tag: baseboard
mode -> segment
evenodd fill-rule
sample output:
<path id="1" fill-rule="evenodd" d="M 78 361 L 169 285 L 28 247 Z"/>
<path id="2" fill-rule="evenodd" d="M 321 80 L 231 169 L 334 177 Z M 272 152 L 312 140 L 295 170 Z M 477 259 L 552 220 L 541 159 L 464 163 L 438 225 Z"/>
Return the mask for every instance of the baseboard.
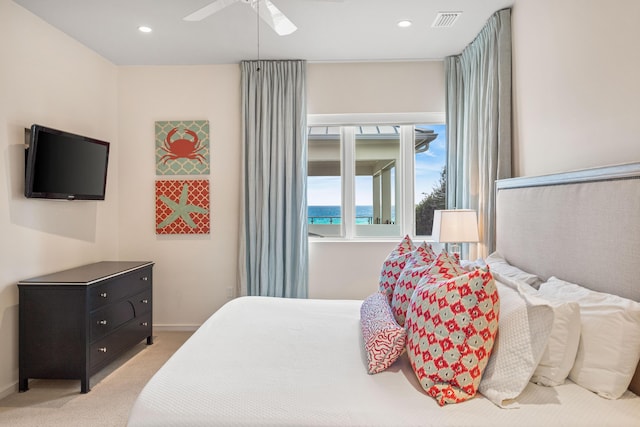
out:
<path id="1" fill-rule="evenodd" d="M 0 392 L 0 399 L 3 399 L 8 396 L 17 392 L 18 392 L 18 382 L 15 382 L 14 384 L 1 391 Z"/>
<path id="2" fill-rule="evenodd" d="M 153 324 L 153 331 L 189 331 L 193 332 L 201 326 L 198 324 Z"/>

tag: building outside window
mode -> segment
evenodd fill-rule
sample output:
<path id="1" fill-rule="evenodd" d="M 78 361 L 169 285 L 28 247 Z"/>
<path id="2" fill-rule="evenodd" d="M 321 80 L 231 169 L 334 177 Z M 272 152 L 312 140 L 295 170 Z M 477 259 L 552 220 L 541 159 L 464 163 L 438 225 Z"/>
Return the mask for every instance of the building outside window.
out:
<path id="1" fill-rule="evenodd" d="M 307 186 L 308 222 L 311 235 L 346 238 L 366 238 L 399 237 L 403 235 L 425 236 L 430 235 L 434 209 L 444 209 L 444 198 L 446 150 L 445 126 L 441 123 L 419 124 L 378 124 L 369 119 L 366 124 L 348 125 L 328 125 L 310 124 L 308 136 L 308 173 Z"/>

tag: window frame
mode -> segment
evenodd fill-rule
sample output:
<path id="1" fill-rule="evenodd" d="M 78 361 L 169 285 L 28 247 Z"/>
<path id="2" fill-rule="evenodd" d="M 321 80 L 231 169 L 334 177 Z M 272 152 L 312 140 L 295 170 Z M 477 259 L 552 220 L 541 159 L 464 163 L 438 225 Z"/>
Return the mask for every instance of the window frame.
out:
<path id="1" fill-rule="evenodd" d="M 340 229 L 340 236 L 328 236 L 321 239 L 343 241 L 381 241 L 396 240 L 400 237 L 406 235 L 415 236 L 415 202 L 414 198 L 415 176 L 415 159 L 414 146 L 405 142 L 415 140 L 415 125 L 436 125 L 445 124 L 446 116 L 444 112 L 420 112 L 416 113 L 362 113 L 340 114 L 307 114 L 307 127 L 316 126 L 339 126 L 341 130 L 340 154 L 342 181 L 342 210 L 343 218 Z M 398 170 L 396 177 L 400 194 L 396 208 L 396 217 L 400 225 L 400 236 L 364 236 L 356 234 L 355 211 L 355 138 L 354 128 L 348 126 L 365 126 L 368 125 L 400 125 L 400 152 Z M 345 138 L 352 138 L 354 144 L 344 144 Z M 312 241 L 321 237 L 309 236 Z"/>

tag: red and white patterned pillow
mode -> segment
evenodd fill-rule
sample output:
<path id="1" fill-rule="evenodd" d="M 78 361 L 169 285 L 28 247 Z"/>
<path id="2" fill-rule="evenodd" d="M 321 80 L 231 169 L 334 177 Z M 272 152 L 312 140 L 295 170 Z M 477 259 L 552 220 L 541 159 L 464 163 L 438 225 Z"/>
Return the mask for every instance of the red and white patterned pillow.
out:
<path id="1" fill-rule="evenodd" d="M 437 258 L 437 254 L 433 250 L 432 246 L 426 242 L 424 242 L 413 251 L 413 257 L 420 260 L 424 264 L 429 264 L 433 262 Z"/>
<path id="2" fill-rule="evenodd" d="M 387 297 L 388 304 L 390 304 L 397 279 L 404 268 L 408 260 L 412 257 L 412 253 L 415 249 L 412 240 L 407 234 L 403 239 L 387 257 L 383 263 L 379 281 L 379 291 L 384 293 Z"/>
<path id="3" fill-rule="evenodd" d="M 465 273 L 456 260 L 443 250 L 436 258 L 422 257 L 414 257 L 405 267 L 398 279 L 394 288 L 391 304 L 392 311 L 396 320 L 399 325 L 403 326 L 405 322 L 408 306 L 415 289 L 419 285 L 430 285 L 440 281 L 453 278 L 461 275 Z"/>
<path id="4" fill-rule="evenodd" d="M 448 403 L 458 403 L 469 399 L 476 395 L 483 371 L 489 359 L 498 330 L 499 298 L 495 282 L 489 270 L 476 270 L 435 285 L 418 287 L 412 296 L 405 325 L 407 332 L 407 350 L 411 365 L 422 387 L 442 406 Z"/>
<path id="5" fill-rule="evenodd" d="M 393 316 L 384 293 L 378 292 L 371 295 L 364 300 L 360 310 L 361 316 L 360 321 L 368 363 L 367 369 L 370 374 L 374 374 L 382 371 L 388 368 L 391 364 L 397 360 L 404 350 L 406 341 L 406 330 L 398 325 Z"/>

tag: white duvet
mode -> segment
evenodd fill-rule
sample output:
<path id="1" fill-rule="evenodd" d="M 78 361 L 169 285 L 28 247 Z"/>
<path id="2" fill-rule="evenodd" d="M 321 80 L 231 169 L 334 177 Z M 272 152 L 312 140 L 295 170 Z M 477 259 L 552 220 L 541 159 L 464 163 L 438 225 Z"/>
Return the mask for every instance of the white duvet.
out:
<path id="1" fill-rule="evenodd" d="M 606 400 L 572 383 L 554 387 L 544 387 L 530 383 L 518 399 L 519 409 L 501 409 L 480 395 L 467 402 L 439 407 L 434 400 L 423 392 L 404 354 L 388 371 L 373 375 L 368 375 L 359 322 L 361 301 L 301 300 L 260 297 L 243 297 L 229 302 L 204 323 L 155 375 L 144 388 L 134 405 L 129 420 L 129 427 L 154 426 L 500 426 L 636 426 L 640 425 L 640 398 L 628 391 L 618 400 Z"/>

